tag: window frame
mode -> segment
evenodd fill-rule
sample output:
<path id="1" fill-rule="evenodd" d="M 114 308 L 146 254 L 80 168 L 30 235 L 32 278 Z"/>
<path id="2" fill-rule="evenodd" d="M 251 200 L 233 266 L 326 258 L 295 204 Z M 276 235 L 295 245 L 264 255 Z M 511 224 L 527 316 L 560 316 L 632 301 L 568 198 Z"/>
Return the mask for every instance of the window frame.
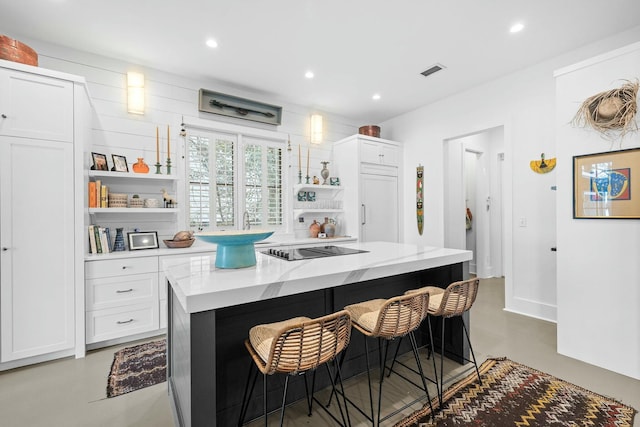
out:
<path id="1" fill-rule="evenodd" d="M 286 233 L 290 226 L 290 217 L 287 213 L 290 202 L 290 189 L 288 172 L 289 158 L 287 147 L 287 135 L 274 132 L 253 132 L 249 130 L 239 129 L 232 131 L 223 129 L 189 126 L 185 125 L 187 132 L 185 139 L 186 159 L 185 187 L 188 203 L 185 219 L 188 227 L 201 231 L 241 230 L 243 226 L 243 217 L 246 201 L 245 166 L 246 145 L 258 145 L 264 148 L 265 156 L 269 147 L 275 147 L 281 150 L 281 167 L 280 171 L 282 202 L 282 224 L 276 226 L 267 224 L 268 216 L 263 218 L 263 224 L 256 227 L 272 230 L 277 232 Z M 209 150 L 210 173 L 209 188 L 209 227 L 200 227 L 191 225 L 191 206 L 190 191 L 192 183 L 189 177 L 190 161 L 189 140 L 191 136 L 209 138 L 210 143 Z M 233 152 L 234 170 L 234 226 L 218 227 L 215 207 L 216 199 L 215 185 L 216 187 L 215 175 L 211 175 L 211 165 L 215 166 L 215 141 L 221 137 L 233 140 L 235 145 Z M 268 168 L 264 162 L 262 169 L 266 182 L 267 176 L 264 171 Z"/>

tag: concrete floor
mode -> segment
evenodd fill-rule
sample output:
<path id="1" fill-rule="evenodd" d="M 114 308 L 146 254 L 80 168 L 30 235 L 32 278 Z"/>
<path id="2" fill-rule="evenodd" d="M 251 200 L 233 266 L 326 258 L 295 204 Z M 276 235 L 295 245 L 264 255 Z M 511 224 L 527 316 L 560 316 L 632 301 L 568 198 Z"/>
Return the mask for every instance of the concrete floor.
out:
<path id="1" fill-rule="evenodd" d="M 113 352 L 130 344 L 90 351 L 85 359 L 64 359 L 0 373 L 0 425 L 10 427 L 139 426 L 168 427 L 174 425 L 168 400 L 166 383 L 161 384 L 114 398 L 106 399 L 106 380 L 113 358 Z M 556 354 L 556 328 L 555 324 L 503 311 L 504 283 L 499 279 L 482 280 L 477 301 L 471 311 L 471 334 L 475 352 L 479 362 L 490 356 L 505 356 L 520 363 L 548 373 L 600 394 L 611 397 L 640 410 L 640 381 Z M 287 408 L 286 426 L 313 426 L 332 425 L 325 413 L 316 409 L 312 417 L 307 417 L 304 404 L 294 404 Z M 416 395 L 413 386 L 408 386 L 393 375 L 385 385 L 386 405 L 383 412 L 403 401 L 407 401 Z M 348 395 L 356 400 L 366 397 L 366 376 L 362 375 L 345 383 Z M 469 369 L 449 362 L 445 367 L 453 376 L 462 376 Z M 350 414 L 354 425 L 366 425 L 363 418 L 351 409 Z M 408 408 L 404 413 L 389 420 L 385 425 L 391 425 L 413 410 Z M 640 416 L 636 415 L 634 427 L 640 427 Z M 352 339 L 362 339 L 355 332 Z M 255 421 L 250 426 L 258 426 L 261 422 Z"/>

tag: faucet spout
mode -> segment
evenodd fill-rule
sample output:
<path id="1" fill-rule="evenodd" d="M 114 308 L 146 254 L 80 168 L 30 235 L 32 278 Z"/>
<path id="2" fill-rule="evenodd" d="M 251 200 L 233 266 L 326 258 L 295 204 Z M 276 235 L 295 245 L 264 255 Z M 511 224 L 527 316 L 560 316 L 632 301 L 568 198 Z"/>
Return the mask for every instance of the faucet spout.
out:
<path id="1" fill-rule="evenodd" d="M 243 225 L 242 229 L 245 230 L 250 230 L 250 226 L 251 226 L 250 222 L 250 218 L 248 212 L 246 211 L 244 211 L 243 218 Z"/>

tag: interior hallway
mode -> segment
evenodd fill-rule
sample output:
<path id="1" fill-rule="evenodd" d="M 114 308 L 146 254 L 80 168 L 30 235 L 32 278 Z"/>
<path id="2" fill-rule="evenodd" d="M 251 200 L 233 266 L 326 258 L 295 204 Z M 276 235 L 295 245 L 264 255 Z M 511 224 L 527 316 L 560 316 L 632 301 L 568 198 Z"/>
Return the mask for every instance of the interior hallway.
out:
<path id="1" fill-rule="evenodd" d="M 3 426 L 11 427 L 62 426 L 104 426 L 171 427 L 173 422 L 165 383 L 113 398 L 106 399 L 106 383 L 114 352 L 133 343 L 89 352 L 85 359 L 65 359 L 0 373 L 0 410 Z M 477 300 L 471 311 L 471 334 L 475 352 L 479 362 L 490 356 L 503 356 L 622 402 L 640 410 L 640 381 L 636 380 L 559 355 L 555 352 L 556 324 L 506 312 L 502 309 L 504 300 L 504 281 L 500 279 L 483 279 L 481 283 Z M 315 409 L 313 417 L 307 417 L 303 403 L 288 407 L 285 426 L 321 426 L 328 417 L 322 411 Z M 407 383 L 390 381 L 387 389 L 395 399 L 410 399 L 415 393 Z M 348 396 L 364 395 L 362 386 L 366 381 L 366 374 L 346 383 Z M 448 368 L 460 375 L 469 369 L 451 363 Z M 351 409 L 352 420 L 363 426 L 367 424 Z M 636 415 L 634 427 L 640 427 L 640 416 Z M 403 416 L 399 415 L 386 423 L 391 425 Z M 362 339 L 357 332 L 351 339 Z M 250 426 L 262 425 L 259 421 Z M 430 395 L 436 395 L 433 387 Z M 412 410 L 406 409 L 405 416 Z"/>

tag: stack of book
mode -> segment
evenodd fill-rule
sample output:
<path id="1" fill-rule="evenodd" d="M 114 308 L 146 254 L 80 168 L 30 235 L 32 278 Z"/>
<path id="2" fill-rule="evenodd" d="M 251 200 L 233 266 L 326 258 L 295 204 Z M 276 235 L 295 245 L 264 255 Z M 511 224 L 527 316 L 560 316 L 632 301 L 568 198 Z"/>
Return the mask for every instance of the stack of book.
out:
<path id="1" fill-rule="evenodd" d="M 88 186 L 88 201 L 89 199 L 88 208 L 108 208 L 108 198 L 109 190 L 107 186 L 102 184 L 100 180 L 94 181 L 89 181 Z"/>
<path id="2" fill-rule="evenodd" d="M 88 228 L 89 245 L 89 249 L 90 253 L 94 254 L 101 253 L 109 253 L 113 251 L 113 245 L 110 234 L 110 231 L 108 227 L 101 227 L 97 225 L 89 225 Z"/>

